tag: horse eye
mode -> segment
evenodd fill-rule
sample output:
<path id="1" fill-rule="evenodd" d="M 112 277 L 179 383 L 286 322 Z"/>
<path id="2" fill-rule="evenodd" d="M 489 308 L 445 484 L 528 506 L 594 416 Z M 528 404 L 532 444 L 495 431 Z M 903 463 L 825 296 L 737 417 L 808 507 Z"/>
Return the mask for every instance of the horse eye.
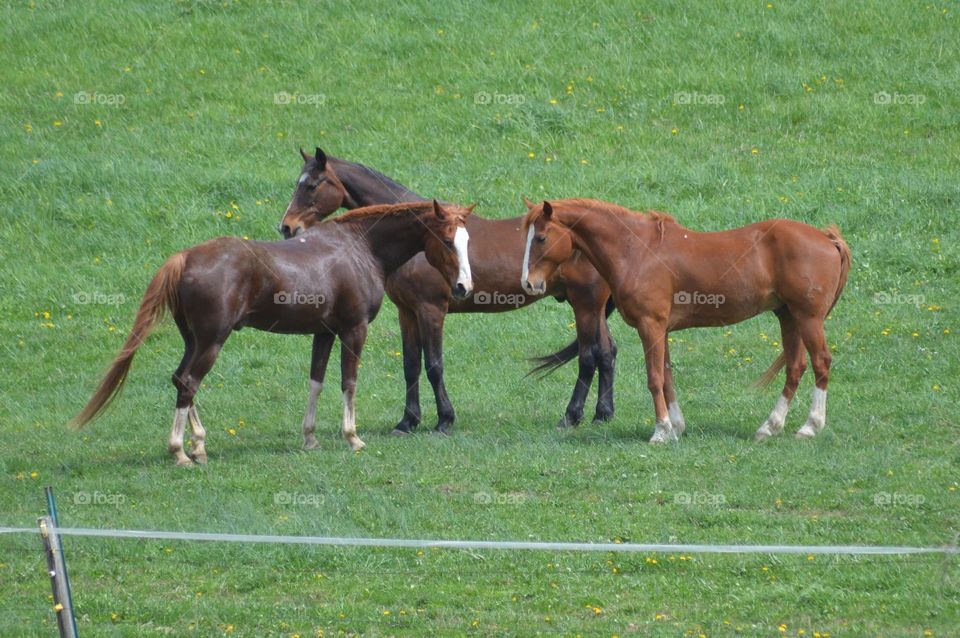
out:
<path id="1" fill-rule="evenodd" d="M 535 238 L 538 243 L 542 243 L 546 241 L 547 238 L 546 235 L 537 235 Z"/>
<path id="2" fill-rule="evenodd" d="M 445 238 L 441 241 L 449 248 L 453 248 L 454 244 L 453 240 Z"/>

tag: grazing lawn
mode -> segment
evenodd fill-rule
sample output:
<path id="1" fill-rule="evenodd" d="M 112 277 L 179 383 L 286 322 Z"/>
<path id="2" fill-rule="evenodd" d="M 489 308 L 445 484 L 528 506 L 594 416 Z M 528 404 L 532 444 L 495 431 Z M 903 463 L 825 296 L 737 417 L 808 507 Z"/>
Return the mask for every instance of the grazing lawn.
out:
<path id="1" fill-rule="evenodd" d="M 5 3 L 0 70 L 0 345 L 0 525 L 33 527 L 44 508 L 42 485 L 55 487 L 62 525 L 271 534 L 625 542 L 946 545 L 960 532 L 959 369 L 960 205 L 960 9 L 949 2 L 531 3 L 328 3 L 177 0 L 163 3 L 34 1 Z M 572 312 L 552 299 L 503 316 L 451 315 L 445 333 L 447 385 L 459 417 L 452 437 L 433 436 L 433 396 L 423 378 L 424 424 L 412 438 L 388 435 L 402 413 L 403 383 L 396 309 L 386 301 L 365 348 L 356 405 L 365 451 L 353 455 L 339 438 L 338 349 L 318 412 L 321 449 L 304 453 L 298 428 L 306 401 L 310 338 L 244 331 L 231 337 L 197 398 L 208 432 L 209 466 L 177 469 L 165 448 L 176 395 L 169 381 L 183 348 L 173 323 L 167 320 L 137 355 L 126 391 L 104 418 L 78 433 L 64 425 L 82 407 L 129 330 L 143 289 L 166 256 L 219 234 L 272 240 L 301 165 L 296 147 L 315 147 L 376 168 L 423 194 L 478 205 L 477 214 L 505 218 L 526 212 L 520 198 L 596 197 L 639 209 L 660 208 L 695 230 L 720 230 L 779 215 L 821 226 L 837 222 L 854 252 L 849 284 L 826 327 L 834 357 L 826 431 L 810 442 L 792 439 L 808 411 L 813 374 L 806 375 L 783 436 L 758 446 L 751 438 L 774 404 L 781 383 L 759 393 L 747 387 L 779 353 L 778 323 L 770 314 L 727 328 L 674 333 L 671 348 L 688 429 L 680 444 L 652 448 L 653 414 L 638 336 L 614 313 L 610 323 L 619 348 L 615 420 L 556 431 L 575 378 L 574 364 L 543 380 L 525 377 L 529 357 L 557 350 L 573 338 Z M 81 636 L 585 635 L 610 636 L 956 636 L 960 623 L 958 556 L 878 557 L 625 554 L 335 548 L 67 538 L 66 545 Z M 0 636 L 56 634 L 40 540 L 31 534 L 0 536 Z"/>

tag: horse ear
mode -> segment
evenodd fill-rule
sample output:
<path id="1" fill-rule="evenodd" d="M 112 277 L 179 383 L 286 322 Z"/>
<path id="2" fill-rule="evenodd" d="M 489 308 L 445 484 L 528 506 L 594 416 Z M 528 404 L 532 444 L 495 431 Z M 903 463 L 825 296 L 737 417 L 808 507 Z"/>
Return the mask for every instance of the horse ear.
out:
<path id="1" fill-rule="evenodd" d="M 305 162 L 310 161 L 308 160 L 313 159 L 300 147 L 299 151 L 304 161 Z"/>
<path id="2" fill-rule="evenodd" d="M 436 199 L 432 200 L 433 210 L 436 217 L 442 221 L 445 221 L 447 217 L 447 214 L 437 201 Z"/>
<path id="3" fill-rule="evenodd" d="M 320 147 L 316 147 L 315 152 L 315 158 L 319 167 L 322 171 L 325 167 L 327 162 L 327 157 Z"/>
<path id="4" fill-rule="evenodd" d="M 551 219 L 553 212 L 552 205 L 548 201 L 544 200 L 542 208 L 543 212 L 543 216 L 547 219 Z"/>
<path id="5" fill-rule="evenodd" d="M 467 215 L 471 214 L 477 205 L 478 204 L 474 203 L 466 207 Z"/>
<path id="6" fill-rule="evenodd" d="M 523 201 L 526 207 L 529 209 L 533 208 L 536 204 L 525 196 L 522 197 Z"/>

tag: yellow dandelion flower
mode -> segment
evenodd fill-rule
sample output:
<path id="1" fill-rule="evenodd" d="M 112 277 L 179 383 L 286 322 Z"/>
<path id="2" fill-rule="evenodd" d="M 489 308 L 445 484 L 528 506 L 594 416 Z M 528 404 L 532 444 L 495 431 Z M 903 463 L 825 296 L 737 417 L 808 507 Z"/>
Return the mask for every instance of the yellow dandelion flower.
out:
<path id="1" fill-rule="evenodd" d="M 559 101 L 555 98 L 551 98 L 549 101 L 549 104 L 554 105 L 556 105 L 558 102 Z"/>
<path id="2" fill-rule="evenodd" d="M 531 151 L 532 152 L 528 152 L 528 158 L 532 159 L 536 157 L 536 155 L 535 153 Z"/>
<path id="3" fill-rule="evenodd" d="M 759 149 L 756 147 L 752 147 L 751 150 L 751 154 L 756 155 L 760 154 L 759 153 Z"/>
<path id="4" fill-rule="evenodd" d="M 232 428 L 230 428 L 226 431 L 232 436 L 235 436 L 237 432 L 236 429 Z"/>
<path id="5" fill-rule="evenodd" d="M 61 127 L 63 123 L 62 122 L 61 120 L 54 120 L 51 124 L 55 127 Z"/>

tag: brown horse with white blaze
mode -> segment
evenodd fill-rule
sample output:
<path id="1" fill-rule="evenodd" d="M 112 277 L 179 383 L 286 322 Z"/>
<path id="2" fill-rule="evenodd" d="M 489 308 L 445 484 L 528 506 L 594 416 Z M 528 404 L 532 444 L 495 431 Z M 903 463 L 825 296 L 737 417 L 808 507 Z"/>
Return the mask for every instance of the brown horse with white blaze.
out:
<path id="1" fill-rule="evenodd" d="M 757 441 L 782 433 L 787 412 L 806 367 L 806 352 L 810 357 L 815 376 L 812 406 L 807 420 L 797 433 L 797 438 L 811 438 L 824 428 L 826 420 L 826 396 L 831 358 L 823 323 L 843 291 L 851 265 L 851 252 L 835 226 L 823 231 L 795 221 L 775 218 L 730 231 L 701 233 L 682 227 L 671 216 L 657 212 L 637 213 L 616 205 L 591 199 L 565 199 L 530 206 L 524 222 L 527 239 L 522 284 L 530 294 L 543 294 L 548 277 L 576 250 L 581 250 L 609 284 L 618 309 L 628 324 L 637 329 L 645 350 L 647 379 L 657 418 L 652 444 L 676 440 L 684 426 L 671 372 L 667 333 L 692 327 L 722 326 L 740 322 L 766 311 L 774 311 L 780 322 L 784 351 L 759 381 L 768 384 L 785 365 L 787 382 L 770 416 L 756 432 Z"/>
<path id="2" fill-rule="evenodd" d="M 341 339 L 341 385 L 344 407 L 341 433 L 354 451 L 365 447 L 357 435 L 354 401 L 358 365 L 369 323 L 376 317 L 383 300 L 386 277 L 421 251 L 456 295 L 470 295 L 472 282 L 467 254 L 468 234 L 464 226 L 471 209 L 440 205 L 434 201 L 362 208 L 314 228 L 291 241 L 261 242 L 229 237 L 215 239 L 177 253 L 165 262 L 148 286 L 129 336 L 92 398 L 71 424 L 78 428 L 98 416 L 122 388 L 137 349 L 169 309 L 184 340 L 184 355 L 172 379 L 177 391 L 176 409 L 168 446 L 179 466 L 206 461 L 205 432 L 193 401 L 200 384 L 213 365 L 224 342 L 233 331 L 246 327 L 277 333 L 314 335 L 311 364 L 309 400 L 301 428 L 306 450 L 319 446 L 314 434 L 316 403 L 321 391 L 329 356 L 336 336 Z M 192 426 L 192 455 L 186 455 L 182 447 L 186 422 Z"/>
<path id="3" fill-rule="evenodd" d="M 412 432 L 421 421 L 419 386 L 422 360 L 435 395 L 438 418 L 435 430 L 447 433 L 455 421 L 455 411 L 446 391 L 443 368 L 443 326 L 447 313 L 500 313 L 527 306 L 544 297 L 527 295 L 520 285 L 520 261 L 524 243 L 521 216 L 509 219 L 486 219 L 474 214 L 467 219 L 476 295 L 452 301 L 448 285 L 420 254 L 388 277 L 386 293 L 398 308 L 406 389 L 405 412 L 393 431 L 398 435 Z M 588 260 L 578 253 L 562 265 L 548 283 L 546 294 L 570 303 L 576 321 L 576 339 L 559 352 L 535 359 L 540 364 L 533 372 L 550 372 L 577 357 L 579 373 L 560 426 L 576 425 L 582 420 L 587 397 L 595 373 L 599 373 L 595 423 L 611 419 L 614 414 L 613 388 L 616 348 L 606 320 L 614 309 L 607 285 Z M 304 161 L 294 193 L 277 230 L 290 238 L 320 222 L 341 207 L 350 209 L 374 204 L 421 200 L 422 196 L 367 166 L 328 156 L 319 147 L 312 156 L 300 149 Z"/>

